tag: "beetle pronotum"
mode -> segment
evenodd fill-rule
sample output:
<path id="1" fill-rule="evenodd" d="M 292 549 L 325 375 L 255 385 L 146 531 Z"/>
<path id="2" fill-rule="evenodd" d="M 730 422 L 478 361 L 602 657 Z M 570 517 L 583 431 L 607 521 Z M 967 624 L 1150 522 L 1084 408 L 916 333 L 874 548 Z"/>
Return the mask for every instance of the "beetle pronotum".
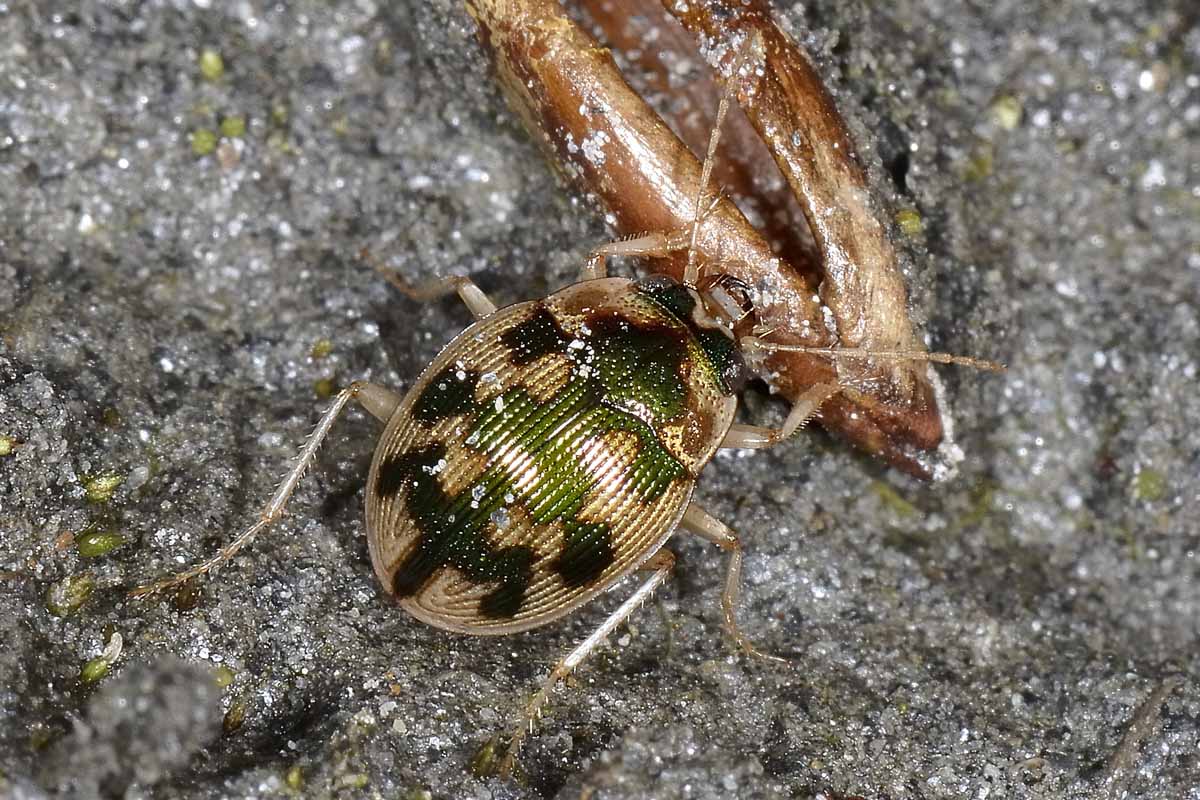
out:
<path id="1" fill-rule="evenodd" d="M 448 344 L 403 397 L 375 384 L 355 382 L 337 395 L 257 521 L 213 556 L 183 572 L 134 589 L 135 596 L 148 596 L 206 573 L 232 558 L 261 531 L 276 522 L 335 422 L 352 399 L 384 425 L 369 472 L 365 501 L 368 543 L 375 574 L 385 590 L 415 617 L 440 628 L 467 634 L 499 635 L 529 630 L 565 616 L 634 571 L 650 572 L 633 593 L 586 638 L 558 662 L 529 701 L 509 740 L 499 771 L 509 773 L 520 745 L 558 683 L 666 580 L 676 559 L 664 545 L 677 528 L 699 535 L 729 554 L 722 596 L 725 632 L 746 652 L 763 658 L 735 621 L 743 553 L 736 533 L 691 500 L 696 477 L 718 448 L 763 448 L 785 440 L 840 389 L 834 384 L 815 384 L 799 398 L 778 430 L 733 422 L 744 372 L 741 349 L 781 347 L 743 329 L 754 320 L 736 283 L 696 262 L 694 242 L 723 119 L 739 69 L 722 98 L 697 193 L 692 227 L 606 244 L 592 251 L 578 282 L 542 299 L 499 308 L 468 278 L 454 277 L 417 291 L 392 278 L 415 299 L 456 292 L 477 320 Z M 683 249 L 690 254 L 683 281 L 608 277 L 608 256 L 661 256 Z M 980 362 L 926 354 L 888 353 L 884 357 Z M 756 58 L 752 41 L 738 58 L 742 69 Z M 851 350 L 830 355 L 860 358 L 881 354 Z"/>

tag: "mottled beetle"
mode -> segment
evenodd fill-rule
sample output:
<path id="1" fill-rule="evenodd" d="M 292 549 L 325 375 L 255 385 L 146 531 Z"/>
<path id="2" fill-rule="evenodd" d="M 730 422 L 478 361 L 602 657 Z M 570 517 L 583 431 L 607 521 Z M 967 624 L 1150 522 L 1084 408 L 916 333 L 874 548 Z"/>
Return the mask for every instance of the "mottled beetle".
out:
<path id="1" fill-rule="evenodd" d="M 690 500 L 697 476 L 718 448 L 766 448 L 788 437 L 840 389 L 837 385 L 815 384 L 798 400 L 779 430 L 734 423 L 744 373 L 743 348 L 779 348 L 759 338 L 749 292 L 724 273 L 706 274 L 694 258 L 695 223 L 686 229 L 607 244 L 593 251 L 578 282 L 542 299 L 498 309 L 471 280 L 457 276 L 418 292 L 396 282 L 416 299 L 456 290 L 477 320 L 444 348 L 403 398 L 375 384 L 355 383 L 336 396 L 258 521 L 212 557 L 188 570 L 134 590 L 136 596 L 147 596 L 203 574 L 231 558 L 257 534 L 280 518 L 287 502 L 341 412 L 352 399 L 386 425 L 373 456 L 366 491 L 367 534 L 373 568 L 384 589 L 415 617 L 436 627 L 467 634 L 499 635 L 529 630 L 565 616 L 637 569 L 651 573 L 621 606 L 557 664 L 529 702 L 499 765 L 503 774 L 511 770 L 518 747 L 557 683 L 667 579 L 675 558 L 663 545 L 678 527 L 699 535 L 729 553 L 722 600 L 726 632 L 745 652 L 761 656 L 735 622 L 742 556 L 737 534 Z M 662 277 L 636 280 L 606 276 L 607 256 L 661 256 L 683 249 L 690 251 L 683 283 Z M 701 209 L 729 93 L 721 100 L 694 208 Z M 886 357 L 959 360 L 939 354 L 892 354 Z"/>

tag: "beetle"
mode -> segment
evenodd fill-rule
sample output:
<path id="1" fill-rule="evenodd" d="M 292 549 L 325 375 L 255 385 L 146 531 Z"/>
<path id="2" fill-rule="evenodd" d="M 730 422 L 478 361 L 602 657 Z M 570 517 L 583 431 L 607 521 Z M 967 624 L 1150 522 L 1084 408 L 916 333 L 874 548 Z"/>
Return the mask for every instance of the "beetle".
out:
<path id="1" fill-rule="evenodd" d="M 499 635 L 526 631 L 562 618 L 639 569 L 650 573 L 624 603 L 557 664 L 528 705 L 510 740 L 500 772 L 508 772 L 528 725 L 539 715 L 553 688 L 666 580 L 676 559 L 664 545 L 677 528 L 698 534 L 729 553 L 722 603 L 727 634 L 747 653 L 766 658 L 737 626 L 735 617 L 743 552 L 737 534 L 691 500 L 697 476 L 718 448 L 764 448 L 784 439 L 813 414 L 839 387 L 815 385 L 778 430 L 733 422 L 746 368 L 728 311 L 736 291 L 723 276 L 683 284 L 662 276 L 637 280 L 605 274 L 608 255 L 653 255 L 678 246 L 686 232 L 612 243 L 594 251 L 579 281 L 544 298 L 498 309 L 470 279 L 457 276 L 431 289 L 407 291 L 423 298 L 449 287 L 458 293 L 477 320 L 444 348 L 403 397 L 377 384 L 355 382 L 340 392 L 316 426 L 291 470 L 253 525 L 210 558 L 185 571 L 134 589 L 134 596 L 146 597 L 190 580 L 233 558 L 256 534 L 275 522 L 345 406 L 354 401 L 385 425 L 370 466 L 365 497 L 368 547 L 379 584 L 407 611 L 429 625 L 464 634 Z"/>
<path id="2" fill-rule="evenodd" d="M 649 573 L 623 603 L 557 664 L 526 705 L 498 768 L 503 775 L 511 771 L 517 751 L 557 684 L 669 577 L 675 558 L 665 545 L 677 528 L 700 536 L 728 553 L 722 603 L 725 631 L 745 653 L 765 658 L 736 624 L 742 553 L 738 535 L 691 499 L 698 475 L 719 448 L 764 448 L 785 440 L 842 387 L 817 383 L 800 396 L 779 429 L 736 423 L 734 417 L 746 372 L 745 349 L 786 348 L 766 341 L 748 288 L 720 271 L 707 273 L 696 261 L 694 243 L 722 120 L 729 103 L 729 90 L 720 104 L 689 227 L 606 244 L 592 251 L 577 282 L 541 299 L 498 308 L 468 277 L 453 277 L 416 290 L 392 274 L 392 281 L 415 300 L 456 292 L 476 319 L 446 346 L 403 397 L 377 384 L 355 382 L 338 393 L 257 521 L 210 558 L 184 571 L 134 589 L 132 595 L 146 597 L 202 575 L 232 558 L 261 531 L 277 521 L 325 437 L 352 400 L 384 424 L 369 470 L 365 500 L 368 546 L 374 571 L 384 591 L 415 617 L 436 627 L 464 634 L 501 635 L 530 630 L 564 617 L 635 572 Z M 683 279 L 609 277 L 606 264 L 610 256 L 661 257 L 684 249 L 689 257 Z M 893 353 L 886 357 L 927 359 L 941 354 Z"/>

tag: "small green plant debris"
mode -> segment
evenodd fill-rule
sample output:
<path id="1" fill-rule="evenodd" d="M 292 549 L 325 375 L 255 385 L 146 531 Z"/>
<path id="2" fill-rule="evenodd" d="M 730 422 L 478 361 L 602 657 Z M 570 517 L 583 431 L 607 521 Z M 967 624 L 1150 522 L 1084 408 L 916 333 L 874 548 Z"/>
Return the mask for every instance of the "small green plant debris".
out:
<path id="1" fill-rule="evenodd" d="M 123 638 L 120 633 L 114 632 L 101 653 L 84 664 L 80 672 L 80 681 L 85 684 L 93 684 L 103 679 L 109 673 L 111 665 L 120 657 L 123 647 Z"/>
<path id="2" fill-rule="evenodd" d="M 334 380 L 329 378 L 323 378 L 314 382 L 314 391 L 319 398 L 326 399 L 332 396 L 336 390 L 336 384 Z"/>
<path id="3" fill-rule="evenodd" d="M 304 782 L 303 773 L 299 765 L 293 765 L 287 772 L 284 779 L 287 786 L 292 790 L 298 792 L 304 787 Z"/>
<path id="4" fill-rule="evenodd" d="M 340 786 L 345 788 L 354 789 L 364 789 L 370 784 L 369 776 L 364 773 L 351 773 L 342 776 L 340 780 Z"/>
<path id="5" fill-rule="evenodd" d="M 63 619 L 75 612 L 84 605 L 93 593 L 95 586 L 94 578 L 87 572 L 69 576 L 53 584 L 47 589 L 45 597 L 45 606 L 52 615 Z"/>
<path id="6" fill-rule="evenodd" d="M 1165 476 L 1157 470 L 1146 468 L 1138 471 L 1134 477 L 1132 484 L 1132 492 L 1135 499 L 1139 501 L 1153 502 L 1161 499 L 1165 496 L 1167 489 L 1167 484 Z"/>
<path id="7" fill-rule="evenodd" d="M 201 590 L 198 581 L 187 581 L 178 587 L 172 598 L 172 604 L 177 611 L 186 612 L 194 610 L 198 605 L 201 598 Z"/>
<path id="8" fill-rule="evenodd" d="M 224 689 L 231 685 L 236 677 L 236 673 L 227 666 L 222 665 L 217 667 L 214 673 L 214 681 L 218 688 Z"/>
<path id="9" fill-rule="evenodd" d="M 224 716 L 222 726 L 223 732 L 227 735 L 233 734 L 243 726 L 247 709 L 245 701 L 239 700 L 232 703 L 229 709 Z"/>
<path id="10" fill-rule="evenodd" d="M 42 722 L 32 724 L 29 735 L 29 748 L 34 751 L 39 751 L 44 749 L 55 740 L 54 731 L 49 725 Z"/>
<path id="11" fill-rule="evenodd" d="M 910 516 L 917 513 L 917 509 L 909 501 L 904 498 L 889 484 L 879 481 L 872 482 L 872 488 L 886 507 L 898 514 L 904 516 Z"/>
<path id="12" fill-rule="evenodd" d="M 966 514 L 956 522 L 952 529 L 970 528 L 980 524 L 991 512 L 996 495 L 997 487 L 987 482 L 978 485 L 972 489 L 970 506 Z"/>
<path id="13" fill-rule="evenodd" d="M 476 752 L 469 763 L 469 769 L 472 775 L 478 778 L 484 778 L 494 773 L 497 760 L 497 751 L 502 747 L 498 737 L 493 736 L 483 743 Z"/>
<path id="14" fill-rule="evenodd" d="M 1009 95 L 1004 95 L 996 99 L 991 105 L 990 112 L 993 122 L 1003 130 L 1014 130 L 1020 123 L 1023 113 L 1022 105 L 1016 97 Z"/>
<path id="15" fill-rule="evenodd" d="M 484 778 L 493 776 L 497 774 L 502 760 L 507 751 L 507 743 L 503 741 L 499 735 L 495 735 L 482 744 L 469 763 L 468 767 L 472 775 L 478 778 Z M 518 773 L 515 777 L 519 780 L 521 776 L 517 767 Z"/>
<path id="16" fill-rule="evenodd" d="M 191 137 L 191 147 L 194 154 L 198 156 L 205 156 L 214 152 L 216 148 L 218 140 L 217 134 L 208 129 L 199 129 L 192 132 Z"/>
<path id="17" fill-rule="evenodd" d="M 111 530 L 97 529 L 83 532 L 76 538 L 76 545 L 79 555 L 85 558 L 97 558 L 105 556 L 113 550 L 125 544 L 127 540 L 120 534 Z"/>
<path id="18" fill-rule="evenodd" d="M 14 439 L 7 435 L 0 434 L 0 457 L 6 457 L 11 455 L 15 448 L 16 443 Z"/>
<path id="19" fill-rule="evenodd" d="M 913 209 L 902 209 L 895 216 L 896 222 L 902 233 L 909 238 L 916 238 L 922 233 L 923 225 L 920 213 Z"/>
<path id="20" fill-rule="evenodd" d="M 83 683 L 88 684 L 97 682 L 104 678 L 108 674 L 110 667 L 110 662 L 102 655 L 87 661 L 83 666 L 80 673 L 80 679 Z"/>
<path id="21" fill-rule="evenodd" d="M 223 58 L 219 52 L 215 50 L 206 48 L 200 54 L 198 63 L 200 73 L 206 80 L 213 81 L 219 80 L 223 76 L 225 69 Z"/>
<path id="22" fill-rule="evenodd" d="M 970 181 L 983 181 L 992 175 L 994 167 L 994 156 L 990 147 L 979 147 L 972 154 L 963 171 L 963 177 Z"/>
<path id="23" fill-rule="evenodd" d="M 101 474 L 86 477 L 83 484 L 87 501 L 94 503 L 105 503 L 111 500 L 113 493 L 124 481 L 123 477 L 113 474 Z"/>
<path id="24" fill-rule="evenodd" d="M 334 349 L 334 344 L 329 338 L 323 338 L 316 341 L 313 345 L 310 351 L 310 357 L 315 360 L 320 360 L 330 355 Z"/>
<path id="25" fill-rule="evenodd" d="M 221 135 L 226 138 L 240 138 L 246 133 L 246 122 L 245 117 L 238 115 L 222 118 L 219 128 Z"/>

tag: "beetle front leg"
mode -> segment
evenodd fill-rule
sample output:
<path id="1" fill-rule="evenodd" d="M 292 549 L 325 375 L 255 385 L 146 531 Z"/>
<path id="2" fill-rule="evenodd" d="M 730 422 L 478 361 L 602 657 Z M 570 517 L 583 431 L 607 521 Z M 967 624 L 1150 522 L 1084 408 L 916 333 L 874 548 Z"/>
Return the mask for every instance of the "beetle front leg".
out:
<path id="1" fill-rule="evenodd" d="M 531 732 L 557 684 L 573 671 L 613 630 L 632 615 L 670 575 L 675 562 L 675 555 L 664 547 L 642 566 L 641 570 L 653 570 L 653 574 L 642 583 L 634 593 L 584 640 L 558 662 L 527 704 L 520 724 L 511 735 L 507 749 L 498 766 L 497 773 L 504 777 L 511 775 L 517 755 L 525 737 Z"/>
<path id="2" fill-rule="evenodd" d="M 740 590 L 743 552 L 739 537 L 733 530 L 692 502 L 687 508 L 680 524 L 685 529 L 715 544 L 728 553 L 729 557 L 722 597 L 722 606 L 724 617 L 724 629 L 732 641 L 748 655 L 765 660 L 784 664 L 791 663 L 786 659 L 765 653 L 755 646 L 743 632 L 737 622 L 736 611 Z"/>
<path id="3" fill-rule="evenodd" d="M 667 246 L 668 235 L 658 232 L 654 232 L 628 239 L 614 241 L 598 246 L 591 251 L 580 276 L 581 281 L 603 278 L 607 276 L 606 258 L 613 256 L 645 257 L 666 256 L 670 251 Z"/>
<path id="4" fill-rule="evenodd" d="M 666 231 L 647 232 L 631 238 L 617 240 L 598 246 L 592 250 L 581 272 L 580 281 L 607 277 L 606 259 L 613 256 L 650 258 L 663 258 L 682 250 L 688 250 L 692 245 L 692 226 Z M 699 216 L 701 221 L 712 211 L 712 205 Z"/>

